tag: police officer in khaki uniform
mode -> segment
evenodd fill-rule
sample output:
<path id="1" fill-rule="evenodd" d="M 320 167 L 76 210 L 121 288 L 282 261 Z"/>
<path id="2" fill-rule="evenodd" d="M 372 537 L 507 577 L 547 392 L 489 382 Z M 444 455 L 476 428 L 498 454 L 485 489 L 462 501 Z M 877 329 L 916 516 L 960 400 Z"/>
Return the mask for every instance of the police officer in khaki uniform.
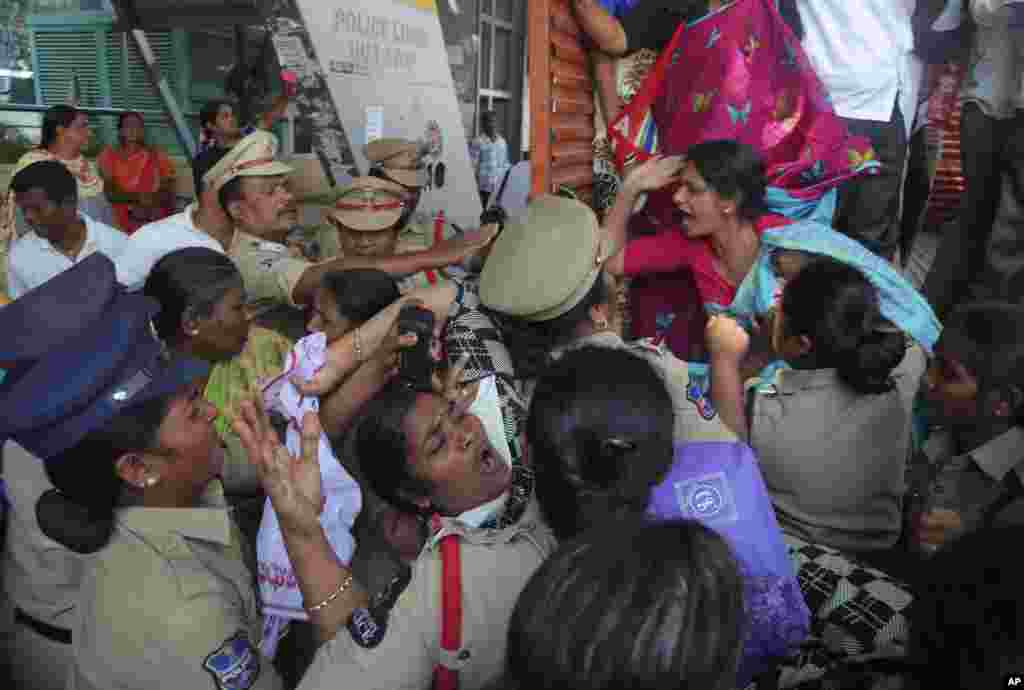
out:
<path id="1" fill-rule="evenodd" d="M 63 690 L 72 656 L 71 629 L 74 623 L 76 598 L 85 565 L 83 556 L 45 534 L 40 525 L 36 508 L 40 498 L 54 488 L 46 474 L 41 459 L 14 440 L 0 441 L 0 501 L 6 500 L 6 522 L 1 579 L 3 596 L 0 601 L 0 681 L 9 680 L 14 688 L 31 688 L 41 690 Z M 11 372 L 39 358 L 92 325 L 117 290 L 111 263 L 94 262 L 60 274 L 46 284 L 46 289 L 36 289 L 1 310 L 6 323 L 18 324 L 0 343 L 0 359 Z M 40 313 L 46 316 L 46 324 L 28 331 Z M 88 274 L 88 289 L 82 289 L 82 274 Z M 0 429 L 13 420 L 0 420 Z M 9 670 L 9 679 L 2 670 Z"/>
<path id="2" fill-rule="evenodd" d="M 371 600 L 369 606 L 356 610 L 346 628 L 321 648 L 299 687 L 303 690 L 336 687 L 342 678 L 346 687 L 357 689 L 428 687 L 436 668 L 440 665 L 457 672 L 461 690 L 489 687 L 500 675 L 504 667 L 507 624 L 521 588 L 557 543 L 543 522 L 532 494 L 532 477 L 527 479 L 528 470 L 519 468 L 510 497 L 496 520 L 475 524 L 471 514 L 443 518 L 409 572 Z M 449 535 L 459 539 L 462 612 L 459 648 L 447 651 L 442 644 L 444 571 L 442 542 Z"/>
<path id="3" fill-rule="evenodd" d="M 663 376 L 673 400 L 676 414 L 675 438 L 679 441 L 735 440 L 736 436 L 723 423 L 699 385 L 692 385 L 687 363 L 678 359 L 665 347 L 646 340 L 624 343 L 616 325 L 615 291 L 612 279 L 603 269 L 603 262 L 612 254 L 594 212 L 580 201 L 545 195 L 532 201 L 522 219 L 509 222 L 495 241 L 481 274 L 479 295 L 485 306 L 508 317 L 499 325 L 507 331 L 518 330 L 532 333 L 534 342 L 548 342 L 549 357 L 556 358 L 567 349 L 589 345 L 626 349 L 649 360 Z M 517 372 L 526 379 L 527 393 L 532 391 L 531 373 L 516 362 Z"/>
<path id="4" fill-rule="evenodd" d="M 257 688 L 276 689 L 284 686 L 270 662 L 261 656 L 258 645 L 262 635 L 262 621 L 253 584 L 253 574 L 243 560 L 243 537 L 232 521 L 219 482 L 213 482 L 196 507 L 171 509 L 135 507 L 121 509 L 118 514 L 118 532 L 83 581 L 78 610 L 81 623 L 74 629 L 75 664 L 68 684 L 69 689 L 144 688 Z M 132 615 L 120 615 L 130 605 Z"/>
<path id="5" fill-rule="evenodd" d="M 359 177 L 341 190 L 333 208 L 325 211 L 324 218 L 339 236 L 341 256 L 332 261 L 346 268 L 373 268 L 387 272 L 395 278 L 401 292 L 443 284 L 447 272 L 486 245 L 493 230 L 471 232 L 461 236 L 451 236 L 436 243 L 410 244 L 408 233 L 400 229 L 411 203 L 408 191 L 398 184 L 379 177 Z"/>
<path id="6" fill-rule="evenodd" d="M 458 262 L 479 249 L 480 243 L 476 237 L 455 238 L 427 249 L 389 257 L 341 257 L 316 263 L 294 256 L 285 244 L 286 237 L 295 223 L 296 210 L 293 196 L 287 188 L 287 177 L 293 169 L 276 159 L 277 141 L 269 132 L 257 131 L 245 138 L 227 153 L 204 177 L 204 186 L 215 191 L 217 198 L 233 224 L 234 232 L 228 252 L 242 273 L 252 312 L 259 317 L 262 324 L 297 339 L 305 335 L 305 321 L 297 306 L 309 304 L 324 275 L 331 271 L 359 268 L 374 268 L 396 275 L 414 273 L 425 267 L 438 267 Z"/>
<path id="7" fill-rule="evenodd" d="M 315 456 L 316 429 L 304 420 L 303 436 L 313 438 L 302 458 L 287 457 L 264 415 L 250 405 L 245 408 L 246 426 L 236 426 L 250 457 L 270 480 L 263 482 L 281 520 L 282 530 L 305 600 L 320 602 L 306 608 L 325 642 L 299 686 L 302 690 L 343 686 L 351 690 L 387 688 L 427 688 L 436 674 L 454 679 L 461 690 L 492 687 L 504 670 L 507 625 L 519 591 L 555 546 L 555 539 L 541 518 L 533 491 L 533 471 L 502 456 L 492 439 L 507 433 L 501 420 L 476 409 L 477 403 L 457 389 L 449 395 L 410 391 L 403 386 L 390 386 L 373 399 L 353 436 L 351 451 L 369 488 L 400 510 L 430 516 L 430 538 L 410 569 L 369 600 L 347 569 L 336 563 L 312 507 L 320 504 L 319 488 L 304 481 L 307 474 L 319 472 Z M 388 433 L 377 433 L 399 419 L 408 439 L 399 450 L 387 442 Z M 461 602 L 461 613 L 456 617 L 443 601 Z M 489 401 L 496 409 L 500 404 L 492 387 Z M 410 484 L 420 487 L 415 497 L 408 495 Z M 477 413 L 494 421 L 487 429 Z"/>
<path id="8" fill-rule="evenodd" d="M 364 153 L 371 166 L 370 175 L 389 180 L 401 186 L 405 191 L 408 206 L 399 223 L 399 238 L 395 251 L 402 253 L 424 250 L 443 240 L 455 237 L 460 233 L 453 225 L 437 218 L 432 218 L 417 210 L 421 194 L 426 183 L 426 172 L 420 163 L 420 149 L 416 142 L 398 138 L 386 138 L 373 141 L 365 146 Z M 407 277 L 399 287 L 404 291 L 433 284 L 445 279 L 443 273 L 424 271 L 419 274 Z M 453 267 L 448 270 L 459 270 Z"/>
<path id="9" fill-rule="evenodd" d="M 399 222 L 405 215 L 410 203 L 406 190 L 398 184 L 379 177 L 361 177 L 355 179 L 341 191 L 334 207 L 324 213 L 325 220 L 335 229 L 339 240 L 340 256 L 352 260 L 376 261 L 394 257 L 400 250 L 401 234 Z M 444 279 L 440 270 L 444 265 L 439 263 L 407 275 L 395 277 L 401 291 L 405 292 L 418 286 L 438 283 Z M 414 248 L 405 247 L 407 256 L 411 251 L 430 249 L 428 245 Z M 407 268 L 420 268 L 411 264 Z"/>
<path id="10" fill-rule="evenodd" d="M 243 276 L 251 312 L 269 326 L 294 337 L 301 337 L 302 332 L 295 333 L 296 325 L 302 323 L 302 315 L 296 308 L 311 297 L 317 278 L 306 273 L 312 264 L 291 254 L 283 241 L 294 222 L 294 200 L 285 183 L 293 169 L 276 159 L 277 139 L 269 132 L 257 131 L 246 137 L 232 148 L 204 177 L 204 185 L 216 192 L 218 200 L 231 221 L 234 229 L 228 252 Z"/>
<path id="11" fill-rule="evenodd" d="M 212 422 L 217 412 L 200 396 L 208 366 L 197 360 L 169 356 L 155 336 L 150 322 L 158 307 L 149 297 L 123 294 L 116 285 L 113 265 L 107 257 L 95 254 L 69 270 L 71 278 L 56 295 L 49 283 L 38 289 L 49 303 L 74 302 L 68 287 L 83 295 L 94 290 L 109 296 L 102 311 L 82 330 L 32 359 L 23 358 L 15 379 L 6 385 L 0 407 L 0 440 L 12 440 L 45 463 L 46 475 L 55 487 L 37 500 L 36 513 L 42 531 L 76 551 L 90 554 L 77 598 L 70 632 L 73 655 L 66 687 L 74 689 L 142 688 L 282 688 L 280 679 L 259 653 L 262 626 L 251 571 L 243 561 L 241 538 L 228 513 L 218 479 L 223 456 Z M 45 331 L 52 317 L 43 310 L 33 317 L 0 311 L 0 329 Z"/>

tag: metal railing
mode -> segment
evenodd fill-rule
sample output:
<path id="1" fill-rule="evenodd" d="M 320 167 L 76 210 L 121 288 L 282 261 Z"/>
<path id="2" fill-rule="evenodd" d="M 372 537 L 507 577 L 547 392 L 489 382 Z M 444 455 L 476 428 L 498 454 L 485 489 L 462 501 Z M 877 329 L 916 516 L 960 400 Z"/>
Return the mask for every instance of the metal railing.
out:
<path id="1" fill-rule="evenodd" d="M 122 108 L 111 108 L 97 107 L 75 106 L 76 110 L 89 114 L 117 116 L 127 112 L 138 112 L 145 116 L 155 116 L 159 118 L 170 118 L 163 110 L 142 110 Z M 50 109 L 52 105 L 0 103 L 0 111 L 19 112 L 34 112 L 43 113 Z M 185 117 L 198 120 L 200 113 L 184 113 Z"/>
<path id="2" fill-rule="evenodd" d="M 164 124 L 171 126 L 170 117 L 164 110 L 75 106 L 77 110 L 90 115 L 113 118 L 127 112 L 137 112 L 141 114 L 146 122 L 146 129 Z M 291 155 L 295 153 L 295 117 L 290 113 L 283 121 L 282 155 Z M 44 113 L 54 105 L 23 104 L 5 103 L 0 102 L 0 113 L 7 112 Z M 196 112 L 185 112 L 182 116 L 199 130 L 200 113 Z M 13 129 L 41 129 L 41 122 L 37 124 L 24 124 L 20 123 L 0 124 Z M 185 152 L 181 153 L 186 157 L 191 157 Z M 301 153 L 311 153 L 309 150 Z"/>
<path id="3" fill-rule="evenodd" d="M 189 153 L 183 149 L 177 137 L 168 136 L 168 131 L 173 132 L 173 126 L 168 115 L 162 110 L 76 106 L 77 110 L 89 115 L 93 120 L 94 137 L 93 142 L 101 147 L 106 144 L 116 144 L 116 123 L 118 116 L 126 112 L 137 112 L 143 115 L 148 139 L 165 149 L 169 154 L 190 158 Z M 48 105 L 0 103 L 0 118 L 5 113 L 42 114 L 52 107 Z M 0 123 L 0 128 L 11 130 L 20 130 L 27 136 L 34 139 L 29 133 L 41 130 L 42 116 L 36 122 L 10 122 Z M 199 131 L 199 113 L 186 113 L 184 117 L 193 133 Z M 95 148 L 91 144 L 87 150 Z"/>

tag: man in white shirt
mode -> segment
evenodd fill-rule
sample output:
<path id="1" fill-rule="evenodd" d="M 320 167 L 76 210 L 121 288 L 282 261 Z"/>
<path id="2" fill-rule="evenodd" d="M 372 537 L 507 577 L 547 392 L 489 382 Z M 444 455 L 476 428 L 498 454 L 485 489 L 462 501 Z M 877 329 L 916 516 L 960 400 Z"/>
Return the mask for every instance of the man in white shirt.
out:
<path id="1" fill-rule="evenodd" d="M 481 133 L 472 143 L 470 147 L 471 162 L 476 173 L 482 204 L 486 205 L 491 193 L 496 190 L 504 173 L 510 166 L 507 143 L 503 136 L 497 130 L 497 123 L 496 114 L 492 111 L 485 111 L 481 116 Z"/>
<path id="2" fill-rule="evenodd" d="M 129 239 L 128 244 L 117 263 L 117 280 L 131 291 L 141 290 L 150 271 L 162 257 L 176 250 L 191 247 L 204 247 L 226 254 L 230 248 L 234 230 L 213 196 L 213 203 L 201 201 L 191 203 L 182 212 L 142 226 Z"/>
<path id="3" fill-rule="evenodd" d="M 399 276 L 456 262 L 483 246 L 474 238 L 457 238 L 436 244 L 429 249 L 381 258 L 342 257 L 314 264 L 292 255 L 284 244 L 285 236 L 297 220 L 297 205 L 287 186 L 287 178 L 293 169 L 276 159 L 277 140 L 270 132 L 258 130 L 239 141 L 204 177 L 204 190 L 198 201 L 182 213 L 142 227 L 131 237 L 129 246 L 118 263 L 118 280 L 130 290 L 141 289 L 152 267 L 166 254 L 185 247 L 204 246 L 229 255 L 239 269 L 244 281 L 251 314 L 260 317 L 261 324 L 297 339 L 305 334 L 305 316 L 299 308 L 309 303 L 324 274 L 352 268 L 376 268 Z"/>
<path id="4" fill-rule="evenodd" d="M 128 243 L 128 237 L 122 232 L 79 213 L 77 183 L 70 171 L 57 160 L 35 162 L 17 173 L 10 183 L 16 202 L 31 230 L 13 243 L 8 257 L 7 278 L 9 297 L 16 299 L 74 265 L 94 252 L 101 252 L 115 261 Z"/>
<path id="5" fill-rule="evenodd" d="M 899 243 L 900 193 L 909 135 L 917 108 L 917 97 L 920 86 L 911 55 L 914 45 L 911 20 L 917 0 L 797 0 L 798 11 L 805 30 L 802 44 L 810 61 L 826 88 L 838 115 L 843 118 L 851 135 L 869 137 L 881 166 L 879 174 L 854 178 L 840 189 L 833 225 L 842 232 L 858 240 L 883 257 L 893 259 Z"/>

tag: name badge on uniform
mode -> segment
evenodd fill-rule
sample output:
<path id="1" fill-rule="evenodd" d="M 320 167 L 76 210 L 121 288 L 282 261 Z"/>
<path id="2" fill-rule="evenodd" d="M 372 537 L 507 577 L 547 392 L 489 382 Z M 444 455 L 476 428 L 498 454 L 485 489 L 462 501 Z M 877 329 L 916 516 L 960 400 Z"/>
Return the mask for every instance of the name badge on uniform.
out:
<path id="1" fill-rule="evenodd" d="M 246 632 L 240 630 L 207 656 L 203 663 L 203 667 L 213 678 L 216 690 L 247 690 L 253 686 L 260 673 L 260 654 L 252 645 Z"/>
<path id="2" fill-rule="evenodd" d="M 287 246 L 278 243 L 259 240 L 255 240 L 252 244 L 253 248 L 263 251 L 268 251 L 276 253 L 287 253 Z"/>

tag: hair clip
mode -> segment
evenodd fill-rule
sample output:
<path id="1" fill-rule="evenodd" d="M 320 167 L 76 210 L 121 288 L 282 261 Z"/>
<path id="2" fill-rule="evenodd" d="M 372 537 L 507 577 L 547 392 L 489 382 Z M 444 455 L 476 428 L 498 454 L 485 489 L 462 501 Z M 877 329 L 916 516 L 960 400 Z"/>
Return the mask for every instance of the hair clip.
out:
<path id="1" fill-rule="evenodd" d="M 898 334 L 903 333 L 901 329 L 890 323 L 885 323 L 877 325 L 873 329 L 875 333 L 886 334 Z"/>
<path id="2" fill-rule="evenodd" d="M 635 442 L 620 438 L 613 437 L 602 441 L 602 446 L 606 448 L 610 448 L 620 452 L 632 451 L 636 449 L 637 446 Z"/>
<path id="3" fill-rule="evenodd" d="M 131 376 L 116 386 L 110 395 L 110 399 L 117 404 L 123 404 L 129 401 L 150 384 L 152 377 L 144 370 L 140 369 Z"/>
<path id="4" fill-rule="evenodd" d="M 149 326 L 150 332 L 156 343 L 158 343 L 160 347 L 160 351 L 158 355 L 159 360 L 165 363 L 169 362 L 172 358 L 172 354 L 165 341 L 159 336 L 153 320 L 149 319 Z"/>

